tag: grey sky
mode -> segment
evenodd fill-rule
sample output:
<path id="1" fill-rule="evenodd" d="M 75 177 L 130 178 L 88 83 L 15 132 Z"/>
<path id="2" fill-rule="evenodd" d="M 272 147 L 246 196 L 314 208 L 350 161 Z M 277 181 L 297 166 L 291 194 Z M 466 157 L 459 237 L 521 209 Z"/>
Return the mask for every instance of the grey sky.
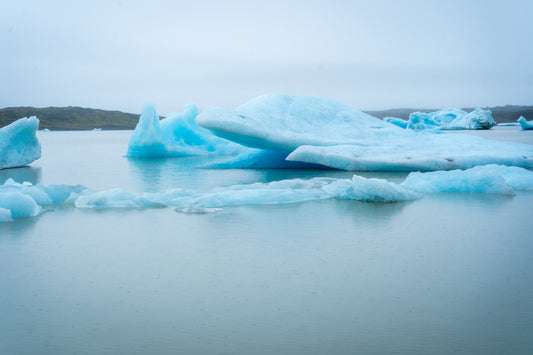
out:
<path id="1" fill-rule="evenodd" d="M 155 102 L 160 113 L 180 110 L 184 103 L 196 103 L 201 107 L 216 105 L 230 108 L 260 94 L 274 92 L 328 97 L 361 109 L 380 109 L 396 107 L 445 107 L 488 106 L 508 104 L 533 104 L 533 1 L 467 1 L 463 0 L 429 1 L 228 1 L 197 0 L 193 1 L 17 1 L 0 1 L 0 106 L 64 106 L 71 105 L 139 112 L 145 101 Z"/>

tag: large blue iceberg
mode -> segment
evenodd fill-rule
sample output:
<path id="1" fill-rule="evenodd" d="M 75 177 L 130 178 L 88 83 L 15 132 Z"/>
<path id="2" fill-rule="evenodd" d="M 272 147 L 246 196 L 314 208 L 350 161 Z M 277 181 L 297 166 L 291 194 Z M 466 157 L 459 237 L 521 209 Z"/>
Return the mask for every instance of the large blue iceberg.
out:
<path id="1" fill-rule="evenodd" d="M 404 129 L 332 100 L 315 97 L 271 94 L 258 97 L 232 110 L 227 110 L 220 108 L 208 108 L 197 117 L 196 122 L 219 136 L 253 148 L 273 150 L 287 154 L 286 160 L 320 165 L 338 169 L 358 171 L 421 171 L 467 169 L 477 165 L 496 164 L 533 168 L 533 146 L 515 143 L 498 142 L 479 137 L 454 134 L 432 134 Z M 464 115 L 458 110 L 445 110 L 434 113 L 434 121 L 450 121 L 450 126 L 467 115 L 471 117 L 486 116 L 484 112 L 477 110 Z M 228 164 L 228 167 L 247 167 L 243 163 L 246 159 L 237 159 L 233 161 L 239 165 Z M 258 159 L 254 159 L 254 164 L 258 165 Z"/>
<path id="2" fill-rule="evenodd" d="M 127 156 L 145 158 L 168 157 L 196 156 L 201 155 L 228 155 L 243 152 L 245 148 L 237 144 L 215 136 L 210 132 L 196 124 L 195 119 L 199 112 L 195 105 L 186 105 L 182 114 L 172 114 L 160 121 L 154 104 L 145 104 L 137 125 L 129 141 Z"/>
<path id="3" fill-rule="evenodd" d="M 234 110 L 228 110 L 220 108 L 208 108 L 198 115 L 196 122 L 201 126 L 210 130 L 219 136 L 253 148 L 268 149 L 290 152 L 303 145 L 322 145 L 357 144 L 363 139 L 369 142 L 377 140 L 385 133 L 399 134 L 402 130 L 393 125 L 345 105 L 332 100 L 308 96 L 271 94 L 260 96 L 238 107 Z"/>
<path id="4" fill-rule="evenodd" d="M 40 158 L 41 154 L 41 146 L 36 134 L 39 124 L 39 120 L 35 117 L 22 118 L 0 129 L 0 169 L 25 166 Z"/>

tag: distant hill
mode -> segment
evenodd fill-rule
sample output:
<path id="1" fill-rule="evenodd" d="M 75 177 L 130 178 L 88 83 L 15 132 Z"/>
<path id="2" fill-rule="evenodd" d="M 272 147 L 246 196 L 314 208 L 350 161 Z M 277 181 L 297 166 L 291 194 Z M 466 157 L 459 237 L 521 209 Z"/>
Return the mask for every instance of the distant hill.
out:
<path id="1" fill-rule="evenodd" d="M 40 129 L 61 130 L 88 130 L 96 128 L 100 128 L 106 130 L 117 130 L 134 129 L 139 119 L 139 114 L 126 113 L 119 111 L 112 111 L 69 106 L 70 107 L 49 107 L 45 108 L 23 107 L 13 107 L 0 109 L 0 127 L 5 126 L 20 118 L 24 117 L 37 116 L 40 121 Z M 497 123 L 510 122 L 515 122 L 520 116 L 524 116 L 528 120 L 533 120 L 533 106 L 519 106 L 507 105 L 509 106 L 488 107 Z M 423 112 L 432 112 L 438 109 L 421 109 L 413 108 L 411 109 L 394 109 L 375 111 L 365 111 L 369 114 L 379 118 L 390 117 L 396 117 L 405 119 L 409 118 L 410 113 L 418 111 Z M 470 112 L 474 108 L 464 108 L 464 110 Z"/>
<path id="2" fill-rule="evenodd" d="M 134 129 L 140 116 L 136 114 L 125 113 L 120 111 L 112 111 L 68 106 L 70 107 L 49 107 L 45 108 L 23 107 L 13 107 L 0 109 L 0 127 L 5 126 L 20 118 L 25 117 L 36 116 L 40 121 L 39 129 L 62 130 L 87 130 L 97 128 L 108 130 Z"/>
<path id="3" fill-rule="evenodd" d="M 533 120 L 533 106 L 526 106 L 506 105 L 508 106 L 486 107 L 483 109 L 489 109 L 492 113 L 493 117 L 497 123 L 516 122 L 519 117 L 522 116 L 528 120 Z M 409 118 L 410 113 L 419 111 L 428 113 L 436 111 L 439 109 L 388 109 L 390 110 L 366 111 L 365 112 L 378 118 L 391 117 L 395 117 L 405 119 Z M 462 109 L 469 112 L 475 109 L 473 108 L 464 108 Z"/>

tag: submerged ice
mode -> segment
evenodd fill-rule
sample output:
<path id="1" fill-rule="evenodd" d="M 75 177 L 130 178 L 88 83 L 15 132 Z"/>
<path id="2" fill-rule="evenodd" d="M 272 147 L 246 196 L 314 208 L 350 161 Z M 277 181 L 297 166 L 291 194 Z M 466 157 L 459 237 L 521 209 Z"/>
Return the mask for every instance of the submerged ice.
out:
<path id="1" fill-rule="evenodd" d="M 426 193 L 449 192 L 474 192 L 513 195 L 515 190 L 533 190 L 533 172 L 522 168 L 496 165 L 488 165 L 465 170 L 444 171 L 423 173 L 412 173 L 400 184 L 381 179 L 367 178 L 355 175 L 350 179 L 342 179 L 319 177 L 308 179 L 293 179 L 270 182 L 228 186 L 205 190 L 178 188 L 156 193 L 141 193 L 115 189 L 100 191 L 93 191 L 81 186 L 55 185 L 34 185 L 27 183 L 20 184 L 10 180 L 0 186 L 0 222 L 6 222 L 15 219 L 36 216 L 58 204 L 69 205 L 84 209 L 135 208 L 153 208 L 174 207 L 178 211 L 188 213 L 207 213 L 219 211 L 223 207 L 245 205 L 263 205 L 284 204 L 316 200 L 337 199 L 377 203 L 408 201 L 420 198 Z"/>
<path id="2" fill-rule="evenodd" d="M 221 138 L 217 137 L 207 130 L 197 125 L 195 119 L 198 114 L 198 108 L 194 105 L 187 105 L 181 114 L 171 114 L 167 117 L 160 120 L 155 107 L 153 104 L 145 104 L 137 126 L 129 141 L 127 156 L 130 157 L 153 158 L 158 157 L 171 157 L 220 154 L 221 155 L 241 153 L 245 148 L 239 145 Z"/>
<path id="3" fill-rule="evenodd" d="M 197 123 L 219 136 L 250 147 L 287 153 L 286 160 L 314 164 L 339 169 L 357 171 L 421 171 L 466 169 L 477 165 L 496 164 L 533 168 L 533 146 L 518 143 L 496 142 L 485 138 L 455 134 L 432 134 L 399 127 L 332 100 L 306 96 L 297 96 L 272 94 L 258 97 L 232 110 L 217 108 L 208 108 L 197 117 Z M 469 113 L 454 108 L 425 114 L 425 125 L 433 124 L 442 128 L 444 124 L 449 128 L 468 127 L 485 122 L 493 122 L 490 111 L 477 109 Z M 226 167 L 261 167 L 261 154 L 248 155 L 227 162 Z M 283 167 L 275 166 L 270 154 L 265 154 L 265 159 L 270 159 L 268 167 Z"/>
<path id="4" fill-rule="evenodd" d="M 0 129 L 0 169 L 25 166 L 40 158 L 41 154 L 41 146 L 36 135 L 40 121 L 35 117 L 22 118 Z"/>

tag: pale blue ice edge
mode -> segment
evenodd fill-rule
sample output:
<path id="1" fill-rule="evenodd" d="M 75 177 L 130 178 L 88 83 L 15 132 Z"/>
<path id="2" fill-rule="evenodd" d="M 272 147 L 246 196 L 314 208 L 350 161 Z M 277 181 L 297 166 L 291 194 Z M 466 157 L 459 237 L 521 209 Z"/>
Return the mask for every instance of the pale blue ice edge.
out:
<path id="1" fill-rule="evenodd" d="M 20 184 L 10 179 L 0 187 L 0 222 L 6 222 L 17 218 L 34 217 L 59 204 L 70 205 L 80 208 L 104 209 L 109 208 L 141 208 L 176 207 L 177 211 L 189 213 L 207 213 L 216 211 L 223 207 L 242 205 L 264 205 L 283 204 L 334 198 L 377 203 L 406 201 L 421 198 L 424 194 L 446 192 L 468 192 L 513 195 L 515 190 L 533 190 L 533 172 L 523 168 L 498 165 L 484 165 L 465 170 L 440 171 L 423 173 L 419 172 L 410 173 L 402 183 L 398 184 L 383 179 L 367 178 L 355 175 L 350 179 L 343 179 L 320 177 L 309 179 L 294 179 L 215 188 L 207 191 L 190 189 L 173 189 L 158 193 L 139 193 L 116 189 L 100 191 L 92 191 L 83 186 L 55 185 L 33 185 L 29 183 Z"/>

